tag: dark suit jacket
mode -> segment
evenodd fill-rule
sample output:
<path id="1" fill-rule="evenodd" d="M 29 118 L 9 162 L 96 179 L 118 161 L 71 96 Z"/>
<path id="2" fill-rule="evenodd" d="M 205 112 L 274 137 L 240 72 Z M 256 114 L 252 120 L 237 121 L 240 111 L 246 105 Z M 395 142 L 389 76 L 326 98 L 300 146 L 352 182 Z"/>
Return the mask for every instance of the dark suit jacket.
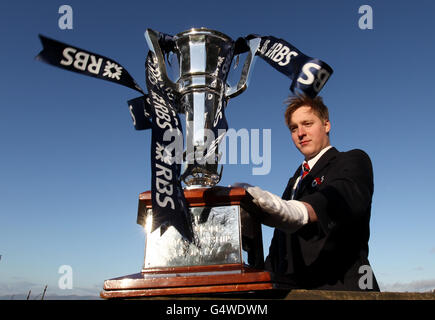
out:
<path id="1" fill-rule="evenodd" d="M 371 201 L 373 193 L 373 173 L 371 161 L 367 154 L 361 150 L 353 150 L 346 152 L 339 152 L 334 148 L 330 148 L 316 163 L 307 176 L 303 179 L 294 199 L 309 203 L 315 211 L 318 218 L 317 222 L 307 224 L 293 234 L 288 234 L 280 230 L 276 229 L 270 246 L 269 255 L 266 259 L 266 269 L 283 275 L 298 288 L 332 290 L 361 290 L 359 283 L 360 279 L 368 274 L 367 269 L 359 269 L 364 265 L 369 266 L 368 255 L 369 225 L 371 210 Z M 290 199 L 293 186 L 300 173 L 300 166 L 290 179 L 282 197 L 285 201 Z M 379 291 L 378 285 L 373 274 L 373 290 Z"/>

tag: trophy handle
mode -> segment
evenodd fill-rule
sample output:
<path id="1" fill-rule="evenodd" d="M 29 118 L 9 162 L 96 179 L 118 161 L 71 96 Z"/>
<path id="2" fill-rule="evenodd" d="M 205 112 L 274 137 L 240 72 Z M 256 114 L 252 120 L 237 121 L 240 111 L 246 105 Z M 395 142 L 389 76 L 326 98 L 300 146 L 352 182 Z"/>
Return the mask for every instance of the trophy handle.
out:
<path id="1" fill-rule="evenodd" d="M 161 77 L 165 84 L 170 87 L 174 90 L 176 90 L 177 86 L 173 81 L 169 79 L 167 73 L 164 55 L 161 48 L 159 43 L 160 33 L 151 29 L 147 29 L 145 33 L 145 37 L 150 50 L 155 54 L 159 68 L 161 72 Z"/>
<path id="2" fill-rule="evenodd" d="M 250 73 L 254 65 L 256 55 L 255 55 L 260 45 L 261 39 L 259 38 L 255 38 L 248 41 L 249 51 L 243 67 L 240 80 L 236 86 L 228 87 L 225 94 L 228 100 L 237 96 L 241 94 L 248 87 L 249 81 Z"/>

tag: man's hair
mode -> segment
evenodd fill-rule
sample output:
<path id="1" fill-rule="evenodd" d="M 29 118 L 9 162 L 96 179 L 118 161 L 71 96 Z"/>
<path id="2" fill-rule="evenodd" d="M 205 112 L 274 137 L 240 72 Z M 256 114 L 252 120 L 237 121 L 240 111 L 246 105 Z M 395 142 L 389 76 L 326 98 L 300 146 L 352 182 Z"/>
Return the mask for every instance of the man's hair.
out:
<path id="1" fill-rule="evenodd" d="M 312 98 L 305 95 L 298 95 L 289 97 L 286 101 L 287 107 L 285 113 L 285 120 L 286 124 L 290 129 L 290 125 L 292 114 L 299 108 L 305 106 L 311 107 L 312 111 L 322 120 L 329 120 L 329 112 L 327 107 L 324 103 L 322 97 L 318 96 Z"/>

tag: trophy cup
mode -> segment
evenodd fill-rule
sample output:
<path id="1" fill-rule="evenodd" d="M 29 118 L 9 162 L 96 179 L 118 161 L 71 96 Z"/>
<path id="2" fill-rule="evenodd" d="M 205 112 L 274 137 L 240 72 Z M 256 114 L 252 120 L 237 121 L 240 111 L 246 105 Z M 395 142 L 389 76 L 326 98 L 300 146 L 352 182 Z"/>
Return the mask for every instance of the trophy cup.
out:
<path id="1" fill-rule="evenodd" d="M 182 170 L 180 178 L 185 184 L 184 195 L 189 208 L 195 241 L 191 242 L 185 241 L 175 228 L 170 227 L 162 233 L 161 226 L 152 232 L 153 216 L 150 191 L 140 193 L 137 223 L 144 227 L 146 233 L 144 265 L 140 273 L 105 281 L 101 297 L 106 298 L 120 298 L 194 294 L 256 292 L 260 290 L 273 289 L 283 287 L 270 273 L 263 270 L 264 262 L 261 228 L 261 224 L 252 213 L 255 209 L 249 205 L 249 196 L 243 188 L 220 187 L 216 185 L 221 178 L 222 170 L 218 163 L 219 153 L 218 142 L 221 137 L 216 137 L 212 148 L 204 132 L 208 130 L 216 134 L 216 121 L 222 118 L 222 113 L 228 100 L 242 93 L 247 88 L 249 76 L 260 42 L 260 38 L 253 38 L 247 42 L 249 48 L 241 73 L 241 77 L 236 86 L 227 85 L 227 77 L 233 59 L 235 43 L 231 38 L 222 33 L 204 28 L 196 28 L 174 35 L 175 51 L 178 62 L 179 72 L 175 81 L 170 80 L 167 73 L 164 53 L 159 42 L 159 33 L 149 29 L 146 32 L 147 43 L 155 58 L 161 76 L 166 86 L 180 95 L 181 102 L 177 111 L 185 116 L 185 143 L 187 149 L 184 153 Z"/>

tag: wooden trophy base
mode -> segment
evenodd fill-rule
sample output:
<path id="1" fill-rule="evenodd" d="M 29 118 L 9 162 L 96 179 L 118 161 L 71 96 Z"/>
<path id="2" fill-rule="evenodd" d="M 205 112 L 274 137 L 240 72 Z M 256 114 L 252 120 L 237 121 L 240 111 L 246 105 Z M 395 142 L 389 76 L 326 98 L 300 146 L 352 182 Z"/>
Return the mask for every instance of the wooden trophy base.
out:
<path id="1" fill-rule="evenodd" d="M 227 297 L 262 298 L 267 297 L 271 298 L 286 295 L 290 288 L 285 282 L 281 282 L 277 279 L 269 272 L 236 265 L 232 266 L 228 265 L 222 265 L 220 266 L 213 266 L 191 267 L 188 270 L 180 268 L 165 273 L 155 272 L 144 272 L 104 281 L 104 289 L 100 295 L 104 299 L 116 298 L 140 298 L 161 296 L 182 297 L 191 296 Z"/>
<path id="2" fill-rule="evenodd" d="M 249 231 L 244 231 L 243 236 L 246 240 L 245 244 L 258 253 L 251 255 L 249 266 L 243 263 L 172 267 L 154 268 L 143 268 L 142 272 L 117 278 L 106 280 L 100 296 L 105 299 L 118 298 L 141 298 L 161 296 L 202 296 L 249 297 L 253 298 L 266 297 L 273 297 L 288 293 L 290 286 L 270 272 L 262 270 L 264 261 L 262 245 L 261 224 L 247 223 L 245 229 L 249 227 Z M 208 206 L 213 207 L 223 205 L 237 205 L 249 212 L 253 208 L 249 208 L 249 201 L 245 202 L 247 195 L 243 188 L 214 187 L 188 190 L 184 190 L 189 207 L 201 207 Z M 139 203 L 138 223 L 144 225 L 146 210 L 151 209 L 151 193 L 148 191 L 140 194 Z"/>

